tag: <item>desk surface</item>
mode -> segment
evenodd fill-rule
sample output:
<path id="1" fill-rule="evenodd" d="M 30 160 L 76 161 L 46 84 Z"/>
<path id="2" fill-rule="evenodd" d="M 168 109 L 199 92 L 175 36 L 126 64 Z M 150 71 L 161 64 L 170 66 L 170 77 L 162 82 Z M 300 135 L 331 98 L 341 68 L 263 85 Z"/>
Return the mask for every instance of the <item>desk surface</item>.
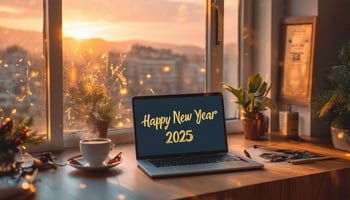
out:
<path id="1" fill-rule="evenodd" d="M 286 195 L 291 199 L 303 197 L 312 199 L 320 195 L 325 198 L 330 197 L 330 193 L 335 191 L 339 194 L 331 199 L 350 197 L 350 192 L 345 189 L 345 184 L 349 185 L 350 177 L 350 160 L 349 153 L 315 145 L 304 142 L 294 142 L 283 140 L 252 141 L 243 139 L 243 135 L 229 135 L 229 150 L 244 156 L 243 150 L 250 147 L 254 144 L 266 145 L 281 148 L 293 148 L 302 149 L 337 157 L 336 159 L 326 160 L 306 164 L 294 165 L 285 162 L 277 163 L 264 163 L 264 168 L 257 170 L 190 176 L 156 179 L 152 179 L 147 176 L 137 167 L 134 148 L 133 144 L 116 145 L 113 153 L 122 152 L 123 163 L 105 172 L 93 173 L 88 173 L 77 170 L 70 166 L 66 166 L 39 172 L 35 185 L 37 189 L 35 199 L 106 199 L 173 199 L 192 198 L 221 199 L 226 198 L 231 199 L 234 194 L 239 199 L 263 199 L 261 195 L 269 199 L 278 199 Z M 63 152 L 55 154 L 58 163 L 64 162 L 70 157 L 79 154 L 79 149 L 68 149 Z M 311 190 L 310 195 L 303 192 L 305 187 Z"/>

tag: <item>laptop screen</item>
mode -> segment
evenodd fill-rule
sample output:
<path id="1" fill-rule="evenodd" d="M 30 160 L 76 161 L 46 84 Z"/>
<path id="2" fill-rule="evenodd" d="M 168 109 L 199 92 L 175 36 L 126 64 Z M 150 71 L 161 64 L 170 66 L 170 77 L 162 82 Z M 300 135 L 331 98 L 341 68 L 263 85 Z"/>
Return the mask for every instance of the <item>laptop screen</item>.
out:
<path id="1" fill-rule="evenodd" d="M 145 96 L 134 97 L 132 101 L 133 103 L 134 126 L 136 149 L 137 159 L 148 158 L 176 156 L 181 155 L 214 152 L 227 152 L 227 144 L 224 117 L 223 99 L 221 93 L 201 93 L 199 94 L 163 95 Z"/>

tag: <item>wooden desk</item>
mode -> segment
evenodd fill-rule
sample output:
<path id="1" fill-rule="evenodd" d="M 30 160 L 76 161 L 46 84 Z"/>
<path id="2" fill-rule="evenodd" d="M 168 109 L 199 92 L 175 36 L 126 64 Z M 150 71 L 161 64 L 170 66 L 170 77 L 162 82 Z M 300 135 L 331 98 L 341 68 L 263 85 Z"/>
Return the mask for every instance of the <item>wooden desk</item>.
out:
<path id="1" fill-rule="evenodd" d="M 160 179 L 152 179 L 145 175 L 137 166 L 133 144 L 117 145 L 113 151 L 117 152 L 122 151 L 124 160 L 122 164 L 106 172 L 98 173 L 87 173 L 79 171 L 69 166 L 59 167 L 55 170 L 40 171 L 37 177 L 35 199 L 43 200 L 50 199 L 82 199 L 86 200 L 91 199 L 109 200 L 116 199 L 245 199 L 318 199 L 350 199 L 350 156 L 345 152 L 339 151 L 302 142 L 276 141 L 254 141 L 244 140 L 242 135 L 229 135 L 229 147 L 231 151 L 244 155 L 242 150 L 256 144 L 287 148 L 293 147 L 339 157 L 344 159 L 334 159 L 299 165 L 294 165 L 287 163 L 265 163 L 264 169 L 248 171 L 179 177 Z M 64 162 L 70 157 L 79 153 L 77 149 L 68 149 L 61 153 L 56 154 L 58 162 Z"/>

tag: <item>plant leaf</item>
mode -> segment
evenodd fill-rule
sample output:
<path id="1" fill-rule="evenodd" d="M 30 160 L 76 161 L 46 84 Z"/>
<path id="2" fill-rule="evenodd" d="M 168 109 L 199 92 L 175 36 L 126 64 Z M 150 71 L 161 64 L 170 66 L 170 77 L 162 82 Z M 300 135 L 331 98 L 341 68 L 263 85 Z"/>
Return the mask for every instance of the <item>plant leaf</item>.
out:
<path id="1" fill-rule="evenodd" d="M 248 79 L 248 93 L 255 93 L 259 88 L 262 82 L 262 79 L 260 75 L 258 74 L 255 74 L 251 75 Z"/>

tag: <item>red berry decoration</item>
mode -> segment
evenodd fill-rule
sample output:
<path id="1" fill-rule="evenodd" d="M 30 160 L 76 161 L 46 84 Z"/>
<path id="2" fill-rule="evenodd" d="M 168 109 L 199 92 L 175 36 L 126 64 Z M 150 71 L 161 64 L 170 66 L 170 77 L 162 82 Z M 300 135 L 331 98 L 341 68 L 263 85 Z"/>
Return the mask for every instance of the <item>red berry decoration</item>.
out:
<path id="1" fill-rule="evenodd" d="M 24 129 L 22 133 L 21 132 L 21 136 L 20 136 L 22 140 L 26 140 L 28 136 L 28 129 Z"/>
<path id="2" fill-rule="evenodd" d="M 11 132 L 13 127 L 13 120 L 10 118 L 6 118 L 4 122 L 3 123 L 0 128 L 2 129 L 0 130 L 6 132 L 4 133 L 8 132 Z"/>

